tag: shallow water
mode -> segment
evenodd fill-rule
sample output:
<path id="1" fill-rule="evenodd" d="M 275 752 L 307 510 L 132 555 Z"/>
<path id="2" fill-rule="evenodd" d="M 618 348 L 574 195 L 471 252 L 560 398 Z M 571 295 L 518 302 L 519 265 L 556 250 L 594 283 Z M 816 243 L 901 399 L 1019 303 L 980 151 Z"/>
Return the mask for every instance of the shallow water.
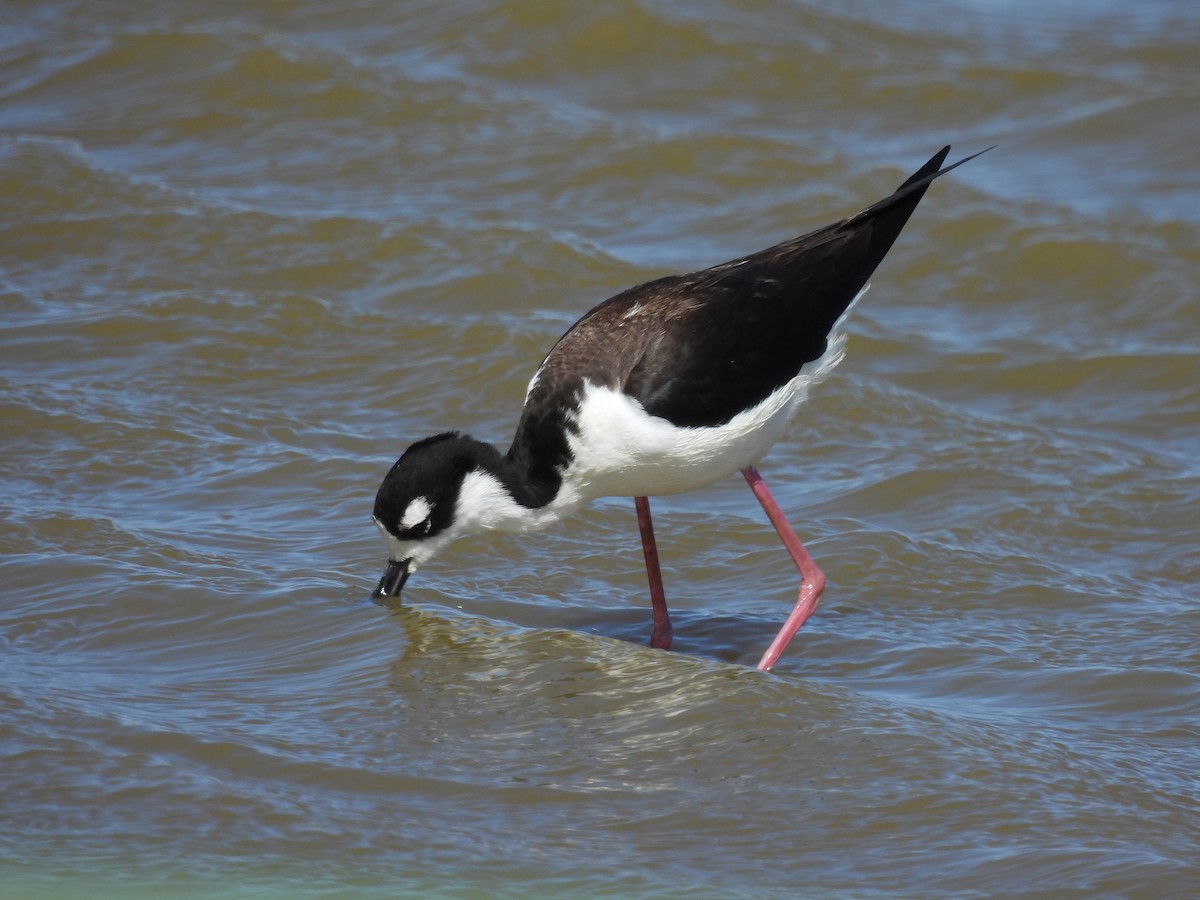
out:
<path id="1" fill-rule="evenodd" d="M 0 10 L 0 894 L 7 896 L 1013 896 L 1193 896 L 1200 891 L 1200 605 L 1200 465 L 1200 168 L 1196 5 L 934 2 L 915 11 L 892 4 L 618 2 L 587 7 L 541 2 L 47 3 Z M 795 573 L 741 478 L 654 504 L 678 653 L 648 650 L 649 613 L 632 503 L 613 497 L 532 541 L 490 536 L 456 547 L 411 579 L 401 608 L 369 603 L 385 550 L 368 518 L 377 482 L 407 442 L 449 427 L 506 442 L 530 374 L 555 338 L 595 301 L 655 275 L 717 263 L 826 223 L 880 198 L 947 141 L 955 157 L 1000 144 L 932 188 L 849 323 L 848 356 L 760 468 L 830 580 L 822 605 L 771 676 L 751 668 L 795 598 Z"/>

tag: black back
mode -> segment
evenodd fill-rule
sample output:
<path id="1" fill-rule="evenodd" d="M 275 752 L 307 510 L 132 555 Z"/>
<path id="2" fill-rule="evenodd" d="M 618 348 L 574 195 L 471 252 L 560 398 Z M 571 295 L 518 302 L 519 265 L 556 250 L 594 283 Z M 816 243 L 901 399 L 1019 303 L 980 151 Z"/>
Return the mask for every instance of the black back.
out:
<path id="1" fill-rule="evenodd" d="M 698 272 L 665 277 L 622 292 L 588 311 L 559 341 L 545 359 L 519 425 L 508 459 L 521 467 L 539 458 L 542 470 L 531 473 L 553 491 L 558 487 L 557 468 L 570 460 L 563 428 L 570 424 L 561 407 L 581 389 L 583 380 L 620 390 L 637 399 L 648 412 L 679 426 L 702 427 L 724 424 L 742 410 L 754 406 L 797 375 L 804 364 L 824 354 L 830 330 L 882 261 L 932 181 L 971 158 L 939 170 L 950 149 L 947 145 L 890 196 L 850 218 L 744 257 Z"/>

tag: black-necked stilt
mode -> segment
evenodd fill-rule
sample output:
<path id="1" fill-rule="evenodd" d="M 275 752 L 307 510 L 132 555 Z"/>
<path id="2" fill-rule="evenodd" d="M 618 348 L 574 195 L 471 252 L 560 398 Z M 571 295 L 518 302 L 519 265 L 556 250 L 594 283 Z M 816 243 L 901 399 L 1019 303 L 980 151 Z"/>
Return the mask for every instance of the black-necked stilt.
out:
<path id="1" fill-rule="evenodd" d="M 556 522 L 596 497 L 622 495 L 635 499 L 653 607 L 651 646 L 668 649 L 672 638 L 647 497 L 690 491 L 740 469 L 783 541 L 803 578 L 795 608 L 758 665 L 768 671 L 817 604 L 825 579 L 796 536 L 754 466 L 783 434 L 809 392 L 842 358 L 844 338 L 835 330 L 901 231 L 931 182 L 974 156 L 942 169 L 948 145 L 886 198 L 850 218 L 751 255 L 698 272 L 665 277 L 622 292 L 588 311 L 555 345 L 531 379 L 514 439 L 507 452 L 455 432 L 432 436 L 410 446 L 385 476 L 375 500 L 374 519 L 388 544 L 389 562 L 375 596 L 398 596 L 410 573 L 460 536 L 491 530 L 528 532 Z"/>

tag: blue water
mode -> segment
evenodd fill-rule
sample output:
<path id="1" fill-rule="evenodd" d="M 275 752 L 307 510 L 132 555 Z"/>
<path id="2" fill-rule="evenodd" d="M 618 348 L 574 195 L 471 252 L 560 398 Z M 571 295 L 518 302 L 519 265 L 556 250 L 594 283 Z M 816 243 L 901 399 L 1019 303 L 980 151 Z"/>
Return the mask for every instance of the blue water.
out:
<path id="1" fill-rule="evenodd" d="M 1198 570 L 1200 303 L 1197 12 L 1190 3 L 846 5 L 623 2 L 583 8 L 543 2 L 75 4 L 51 0 L 0 12 L 0 896 L 64 896 L 1194 896 L 1200 888 Z M 649 608 L 632 503 L 608 498 L 537 538 L 485 537 L 455 546 L 412 578 L 398 609 L 369 602 L 386 554 L 369 517 L 377 482 L 409 441 L 454 427 L 503 445 L 512 435 L 527 380 L 552 342 L 591 304 L 641 280 L 730 259 L 854 212 L 885 194 L 947 141 L 954 157 L 999 146 L 934 185 L 849 322 L 848 356 L 760 468 L 830 582 L 820 608 L 771 676 L 752 668 L 795 599 L 795 572 L 741 478 L 654 504 L 676 650 L 649 650 Z"/>

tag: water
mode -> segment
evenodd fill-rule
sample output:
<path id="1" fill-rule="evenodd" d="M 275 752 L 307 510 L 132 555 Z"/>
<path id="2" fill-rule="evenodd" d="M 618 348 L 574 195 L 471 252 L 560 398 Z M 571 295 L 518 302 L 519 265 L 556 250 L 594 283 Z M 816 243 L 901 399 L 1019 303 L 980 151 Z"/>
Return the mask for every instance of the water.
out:
<path id="1" fill-rule="evenodd" d="M 583 8 L 547 2 L 44 3 L 0 7 L 0 894 L 18 896 L 1192 896 L 1200 892 L 1200 630 L 1197 436 L 1200 430 L 1199 16 L 1190 2 L 845 4 L 620 2 Z M 997 142 L 1000 147 L 933 186 L 851 320 L 847 359 L 760 468 L 830 580 L 823 604 L 771 676 L 751 668 L 793 601 L 796 576 L 741 478 L 654 504 L 678 653 L 646 649 L 650 618 L 632 503 L 614 497 L 532 541 L 489 536 L 457 547 L 411 579 L 402 608 L 368 602 L 385 550 L 368 518 L 377 481 L 410 440 L 453 427 L 502 444 L 511 436 L 527 378 L 555 338 L 591 304 L 639 280 L 730 259 L 853 212 L 886 193 L 947 141 L 955 158 Z"/>

